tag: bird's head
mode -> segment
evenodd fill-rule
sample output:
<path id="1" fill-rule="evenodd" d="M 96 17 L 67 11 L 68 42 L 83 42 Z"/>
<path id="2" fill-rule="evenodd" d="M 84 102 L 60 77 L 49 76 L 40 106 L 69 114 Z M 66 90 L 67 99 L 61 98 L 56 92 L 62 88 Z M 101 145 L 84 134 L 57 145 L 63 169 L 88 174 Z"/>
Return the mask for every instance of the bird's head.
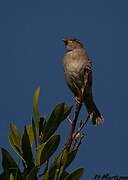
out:
<path id="1" fill-rule="evenodd" d="M 81 42 L 79 42 L 81 41 L 75 38 L 65 38 L 61 40 L 65 41 L 64 42 L 67 50 L 70 51 L 75 50 L 73 49 L 83 48 L 83 46 Z"/>

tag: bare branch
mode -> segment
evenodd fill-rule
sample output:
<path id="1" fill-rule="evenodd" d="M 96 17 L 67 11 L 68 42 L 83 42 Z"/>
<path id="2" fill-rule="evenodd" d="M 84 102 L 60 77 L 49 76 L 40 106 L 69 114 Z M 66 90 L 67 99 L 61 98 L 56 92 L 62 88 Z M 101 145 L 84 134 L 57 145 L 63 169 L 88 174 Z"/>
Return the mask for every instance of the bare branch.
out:
<path id="1" fill-rule="evenodd" d="M 79 103 L 78 101 L 76 104 L 76 108 L 74 120 L 72 121 L 70 133 L 68 139 L 66 146 L 66 147 L 69 152 L 72 145 L 72 143 L 74 139 L 74 135 L 77 121 L 81 108 L 83 104 L 82 102 L 82 98 Z"/>

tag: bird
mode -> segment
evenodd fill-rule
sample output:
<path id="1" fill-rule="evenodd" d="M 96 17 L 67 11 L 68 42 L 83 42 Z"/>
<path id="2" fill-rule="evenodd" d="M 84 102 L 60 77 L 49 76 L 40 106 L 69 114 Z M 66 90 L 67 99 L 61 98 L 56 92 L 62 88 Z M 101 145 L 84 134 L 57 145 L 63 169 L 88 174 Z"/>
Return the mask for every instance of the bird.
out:
<path id="1" fill-rule="evenodd" d="M 80 40 L 76 38 L 66 38 L 62 39 L 65 45 L 67 51 L 63 58 L 62 62 L 64 71 L 65 79 L 68 86 L 75 96 L 75 101 L 76 99 L 77 103 L 81 103 L 81 102 L 85 104 L 88 114 L 89 119 L 93 121 L 91 122 L 95 125 L 100 124 L 104 122 L 104 119 L 99 110 L 95 104 L 92 91 L 92 63 L 90 60 L 87 52 Z"/>

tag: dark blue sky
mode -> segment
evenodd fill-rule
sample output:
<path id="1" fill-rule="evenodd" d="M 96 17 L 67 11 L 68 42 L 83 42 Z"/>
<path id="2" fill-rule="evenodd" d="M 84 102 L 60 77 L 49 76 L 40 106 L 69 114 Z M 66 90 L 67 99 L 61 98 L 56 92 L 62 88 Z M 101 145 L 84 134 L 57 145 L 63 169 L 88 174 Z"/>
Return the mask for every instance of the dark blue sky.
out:
<path id="1" fill-rule="evenodd" d="M 39 85 L 41 87 L 40 104 L 40 110 L 41 114 L 49 114 L 55 104 L 63 101 L 70 105 L 73 103 L 73 96 L 67 87 L 65 83 L 61 61 L 65 52 L 65 48 L 61 38 L 68 37 L 75 37 L 80 39 L 84 44 L 93 63 L 93 71 L 94 80 L 93 89 L 96 103 L 100 108 L 105 118 L 105 124 L 95 128 L 90 122 L 87 128 L 87 137 L 83 142 L 77 159 L 74 164 L 70 169 L 78 167 L 85 167 L 85 173 L 81 180 L 92 179 L 95 174 L 100 174 L 109 173 L 112 175 L 128 175 L 128 121 L 128 82 L 128 74 L 127 70 L 128 64 L 128 1 L 95 0 L 63 1 L 56 0 L 52 1 L 48 0 L 40 1 L 29 0 L 23 1 L 0 1 L 0 82 L 1 86 L 0 91 L 0 144 L 11 151 L 11 148 L 8 147 L 7 133 L 9 132 L 9 125 L 10 121 L 14 122 L 21 131 L 25 124 L 30 124 L 32 113 L 32 99 L 34 91 Z M 68 134 L 68 121 L 60 127 L 60 131 L 63 137 Z M 84 110 L 81 113 L 81 120 L 86 117 Z"/>

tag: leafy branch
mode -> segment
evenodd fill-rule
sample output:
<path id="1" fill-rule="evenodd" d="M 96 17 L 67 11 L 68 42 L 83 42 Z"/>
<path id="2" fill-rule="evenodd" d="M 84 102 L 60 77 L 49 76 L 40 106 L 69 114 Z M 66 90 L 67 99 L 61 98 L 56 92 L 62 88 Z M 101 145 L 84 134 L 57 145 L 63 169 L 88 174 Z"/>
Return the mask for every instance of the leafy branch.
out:
<path id="1" fill-rule="evenodd" d="M 88 121 L 88 117 L 85 121 L 81 121 L 80 126 L 76 129 L 78 118 L 82 105 L 82 100 L 76 103 L 76 108 L 74 114 L 74 118 L 71 122 L 71 127 L 69 136 L 66 144 L 62 150 L 55 157 L 54 154 L 57 150 L 61 141 L 60 135 L 55 133 L 59 127 L 61 123 L 68 118 L 72 110 L 72 106 L 66 106 L 63 102 L 58 104 L 54 107 L 52 112 L 48 118 L 39 115 L 38 107 L 38 103 L 40 91 L 40 88 L 37 88 L 34 94 L 33 101 L 33 115 L 31 124 L 24 127 L 23 133 L 20 133 L 15 124 L 11 122 L 10 125 L 10 132 L 8 135 L 9 142 L 11 146 L 18 156 L 21 163 L 17 163 L 6 149 L 1 148 L 2 156 L 2 163 L 3 171 L 0 175 L 0 179 L 5 180 L 9 179 L 10 180 L 37 180 L 41 178 L 43 180 L 69 180 L 73 179 L 75 180 L 79 180 L 82 175 L 83 175 L 84 169 L 82 168 L 75 169 L 73 172 L 68 172 L 67 168 L 68 168 L 75 158 L 77 154 L 79 147 L 84 136 L 81 131 Z M 50 160 L 53 155 L 53 161 Z"/>

